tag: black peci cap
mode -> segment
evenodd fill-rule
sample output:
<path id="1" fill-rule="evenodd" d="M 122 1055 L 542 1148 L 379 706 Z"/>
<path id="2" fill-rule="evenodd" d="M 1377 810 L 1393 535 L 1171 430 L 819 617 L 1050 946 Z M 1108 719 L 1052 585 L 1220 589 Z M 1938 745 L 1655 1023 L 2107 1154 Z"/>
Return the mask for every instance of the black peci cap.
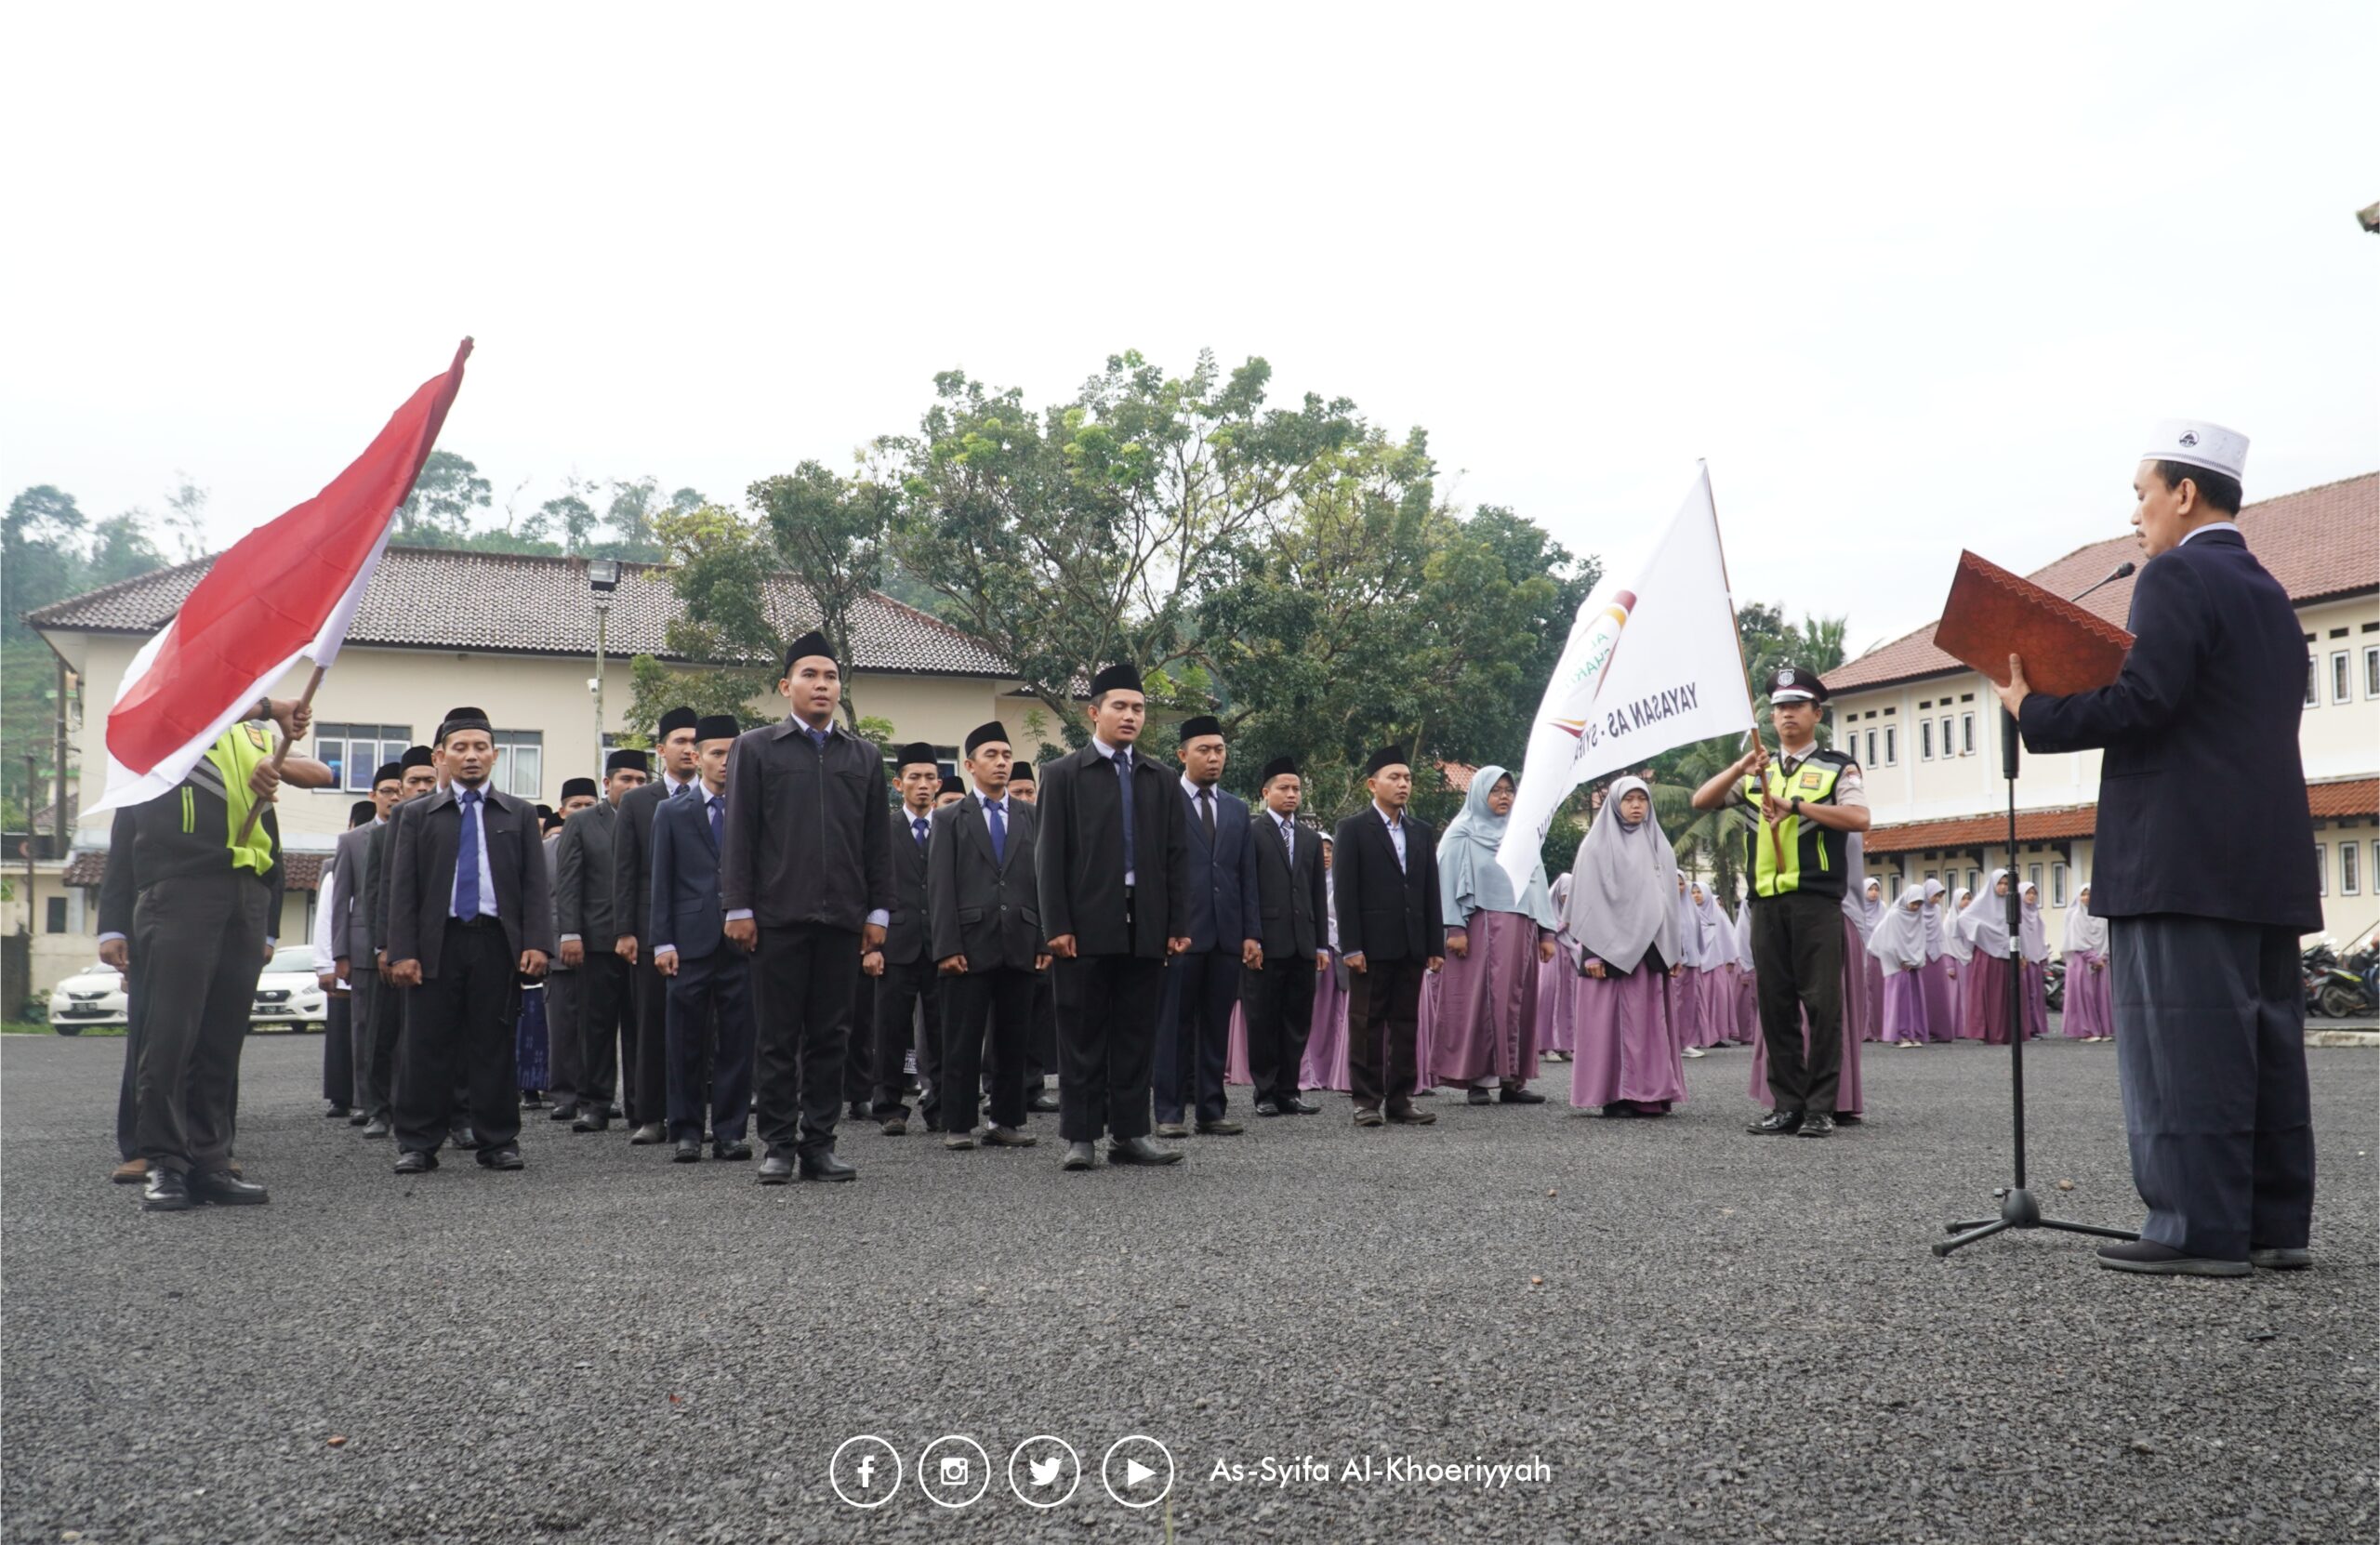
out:
<path id="1" fill-rule="evenodd" d="M 1183 720 L 1178 727 L 1178 742 L 1183 745 L 1206 736 L 1222 736 L 1223 732 L 1219 720 L 1211 715 L 1197 715 Z"/>
<path id="2" fill-rule="evenodd" d="M 734 715 L 724 714 L 702 715 L 696 723 L 695 733 L 697 744 L 721 739 L 736 739 L 742 733 L 741 725 Z"/>
<path id="3" fill-rule="evenodd" d="M 969 733 L 964 742 L 965 754 L 971 758 L 981 746 L 993 742 L 1010 744 L 1010 736 L 1003 724 L 995 720 L 979 726 Z"/>
<path id="4" fill-rule="evenodd" d="M 1091 694 L 1094 700 L 1112 691 L 1124 690 L 1141 692 L 1144 691 L 1141 677 L 1135 667 L 1128 663 L 1117 663 L 1106 667 L 1095 675 L 1091 682 Z"/>
<path id="5" fill-rule="evenodd" d="M 661 716 L 658 725 L 657 740 L 665 741 L 679 730 L 696 730 L 700 718 L 693 707 L 681 705 L 669 709 Z"/>
<path id="6" fill-rule="evenodd" d="M 901 746 L 895 754 L 895 766 L 896 773 L 913 765 L 926 765 L 939 768 L 940 758 L 934 746 L 931 743 L 914 742 Z"/>
<path id="7" fill-rule="evenodd" d="M 784 658 L 784 671 L 789 675 L 794 666 L 801 659 L 809 657 L 822 657 L 838 664 L 832 646 L 822 632 L 816 629 L 812 629 L 791 642 L 787 648 Z"/>

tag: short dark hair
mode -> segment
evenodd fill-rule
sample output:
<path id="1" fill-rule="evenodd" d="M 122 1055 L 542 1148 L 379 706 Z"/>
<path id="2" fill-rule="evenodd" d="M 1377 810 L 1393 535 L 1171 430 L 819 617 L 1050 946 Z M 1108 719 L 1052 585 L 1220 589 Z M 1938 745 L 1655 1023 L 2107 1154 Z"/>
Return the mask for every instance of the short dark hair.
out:
<path id="1" fill-rule="evenodd" d="M 2169 490 L 2177 488 L 2184 478 L 2195 482 L 2200 498 L 2214 508 L 2227 515 L 2237 515 L 2244 499 L 2241 482 L 2228 474 L 2186 463 L 2159 459 L 2153 463 L 2159 475 Z"/>

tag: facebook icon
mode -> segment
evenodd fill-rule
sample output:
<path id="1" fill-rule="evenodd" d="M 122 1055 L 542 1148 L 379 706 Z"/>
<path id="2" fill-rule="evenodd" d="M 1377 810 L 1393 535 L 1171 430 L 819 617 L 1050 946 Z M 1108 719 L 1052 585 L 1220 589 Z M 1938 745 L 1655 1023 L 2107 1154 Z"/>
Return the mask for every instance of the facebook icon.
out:
<path id="1" fill-rule="evenodd" d="M 876 1508 L 890 1500 L 901 1486 L 902 1460 L 891 1443 L 874 1434 L 861 1434 L 845 1440 L 835 1451 L 829 1461 L 829 1481 L 840 1499 L 849 1506 L 864 1510 Z"/>

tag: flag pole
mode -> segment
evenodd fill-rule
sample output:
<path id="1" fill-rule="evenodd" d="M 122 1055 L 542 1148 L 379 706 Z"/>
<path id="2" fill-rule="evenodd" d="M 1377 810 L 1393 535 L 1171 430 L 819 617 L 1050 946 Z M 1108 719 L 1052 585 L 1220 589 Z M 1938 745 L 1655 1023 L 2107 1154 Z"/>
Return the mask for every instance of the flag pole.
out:
<path id="1" fill-rule="evenodd" d="M 1740 666 L 1750 687 L 1749 662 L 1743 649 L 1740 627 L 1734 603 L 1732 585 L 1725 551 L 1724 529 L 1716 515 L 1715 490 L 1710 495 L 1713 519 L 1713 531 L 1722 567 L 1723 584 L 1726 587 L 1732 633 L 1738 647 Z M 1771 824 L 1770 833 L 1778 866 L 1782 869 L 1784 859 L 1780 829 Z M 1765 749 L 1759 737 L 1756 722 L 1745 733 L 1752 746 Z M 1707 490 L 1712 486 L 1706 459 L 1698 458 Z M 1759 818 L 1755 811 L 1755 824 Z"/>
<path id="2" fill-rule="evenodd" d="M 254 799 L 233 845 L 245 842 L 255 828 L 266 805 L 274 801 L 270 798 Z M 324 667 L 316 666 L 297 702 L 297 706 L 301 709 L 310 708 L 311 701 L 325 674 Z M 294 737 L 284 726 L 279 746 L 271 761 L 277 778 L 294 744 Z"/>

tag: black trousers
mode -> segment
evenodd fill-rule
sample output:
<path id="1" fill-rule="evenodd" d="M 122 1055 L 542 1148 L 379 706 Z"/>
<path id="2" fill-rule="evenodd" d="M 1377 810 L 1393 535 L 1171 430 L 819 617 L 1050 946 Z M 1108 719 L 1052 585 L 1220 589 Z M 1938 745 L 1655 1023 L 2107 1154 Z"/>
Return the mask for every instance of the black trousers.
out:
<path id="1" fill-rule="evenodd" d="M 1130 955 L 1057 959 L 1051 966 L 1060 1059 L 1061 1135 L 1065 1142 L 1093 1142 L 1104 1131 L 1118 1139 L 1147 1136 L 1151 1129 L 1151 1080 L 1164 962 Z"/>
<path id="2" fill-rule="evenodd" d="M 2135 1183 L 2149 1211 L 2141 1237 L 2201 1257 L 2242 1261 L 2253 1248 L 2303 1248 L 2308 1242 L 2315 1181 L 2298 936 L 2293 929 L 2175 915 L 2110 918 L 2109 973 L 2122 1101 Z"/>
<path id="3" fill-rule="evenodd" d="M 587 952 L 582 966 L 570 974 L 576 976 L 575 1067 L 576 1084 L 572 1091 L 581 1104 L 611 1104 L 626 1107 L 619 1088 L 623 1059 L 633 1054 L 634 1043 L 629 1013 L 634 969 L 609 950 Z"/>
<path id="4" fill-rule="evenodd" d="M 391 1115 L 395 1057 L 402 1004 L 401 992 L 383 984 L 373 962 L 351 963 L 350 1011 L 354 1046 L 356 1106 L 368 1116 L 386 1118 Z"/>
<path id="5" fill-rule="evenodd" d="M 667 1124 L 668 1107 L 667 984 L 653 964 L 649 945 L 641 941 L 638 961 L 628 969 L 631 1003 L 624 1043 L 627 1117 L 634 1125 Z"/>
<path id="6" fill-rule="evenodd" d="M 1223 1119 L 1227 1105 L 1223 1081 L 1231 1010 L 1238 999 L 1242 967 L 1237 947 L 1191 953 L 1172 958 L 1165 967 L 1164 1000 L 1157 1029 L 1152 1088 L 1158 1122 L 1181 1122 L 1189 1109 L 1200 1123 Z"/>
<path id="7" fill-rule="evenodd" d="M 1350 973 L 1348 1017 L 1350 1080 L 1354 1103 L 1358 1108 L 1403 1110 L 1410 1105 L 1418 1082 L 1418 1018 L 1421 992 L 1428 973 L 1423 957 L 1391 960 L 1368 958 L 1368 971 Z"/>
<path id="8" fill-rule="evenodd" d="M 1056 1025 L 1052 975 L 1049 970 L 1037 972 L 1032 1023 L 1027 1038 L 1025 1060 L 1025 1080 L 1028 1094 L 1042 1089 L 1047 1075 L 1057 1070 Z"/>
<path id="9" fill-rule="evenodd" d="M 326 995 L 324 1053 L 323 1094 L 325 1100 L 337 1106 L 350 1108 L 357 1103 L 352 1039 L 351 998 Z"/>
<path id="10" fill-rule="evenodd" d="M 562 969 L 557 962 L 550 966 L 545 981 L 549 1041 L 549 1068 L 547 1096 L 558 1109 L 576 1104 L 582 1077 L 579 1027 L 582 1012 L 582 981 L 579 968 Z"/>
<path id="11" fill-rule="evenodd" d="M 1318 975 L 1314 958 L 1286 955 L 1267 957 L 1262 971 L 1243 971 L 1240 997 L 1247 1033 L 1248 1055 L 1255 1100 L 1283 1102 L 1298 1098 L 1302 1058 L 1311 1029 L 1312 1006 Z"/>
<path id="12" fill-rule="evenodd" d="M 724 942 L 707 957 L 681 960 L 677 975 L 667 980 L 670 1078 L 668 1135 L 672 1141 L 701 1140 L 707 1123 L 717 1142 L 739 1142 L 745 1138 L 750 1111 L 754 1060 L 750 954 Z"/>
<path id="13" fill-rule="evenodd" d="M 882 975 L 862 988 L 871 987 L 874 1000 L 873 1067 L 875 1074 L 872 1111 L 879 1119 L 906 1116 L 904 1056 L 914 1049 L 920 1089 L 920 1111 L 929 1130 L 940 1130 L 941 1063 L 946 986 L 931 958 L 922 955 L 915 961 L 898 964 L 887 962 Z"/>
<path id="14" fill-rule="evenodd" d="M 126 994 L 126 1032 L 124 1062 L 120 1078 L 116 1132 L 120 1158 L 127 1162 L 140 1155 L 137 1137 L 139 1103 L 139 1057 L 143 1037 L 144 1010 L 147 997 L 140 955 L 131 952 L 125 976 Z M 138 940 L 137 927 L 126 942 L 128 953 L 136 949 Z"/>
<path id="15" fill-rule="evenodd" d="M 400 1149 L 433 1153 L 445 1142 L 455 1118 L 457 1080 L 464 1089 L 463 1109 L 485 1151 L 516 1143 L 521 1130 L 515 1035 L 517 1014 L 516 963 L 501 926 L 493 918 L 469 924 L 450 918 L 445 924 L 438 975 L 411 990 L 410 1012 L 398 1059 L 394 1129 Z"/>
<path id="16" fill-rule="evenodd" d="M 135 1148 L 153 1170 L 219 1171 L 230 1162 L 236 1109 L 238 1063 L 248 1030 L 256 984 L 263 966 L 269 891 L 259 877 L 226 868 L 222 873 L 162 878 L 139 892 L 129 945 L 144 988 L 136 1095 Z"/>
<path id="17" fill-rule="evenodd" d="M 945 1084 L 939 1103 L 940 1129 L 952 1134 L 972 1131 L 979 1116 L 978 1090 L 987 1083 L 990 1121 L 995 1125 L 1016 1129 L 1025 1120 L 1025 1050 L 1030 1028 L 1036 975 L 1028 969 L 998 969 L 944 977 L 942 992 L 945 1007 L 938 1067 Z"/>
<path id="18" fill-rule="evenodd" d="M 1756 978 L 1756 998 L 1767 1063 L 1768 1086 L 1777 1112 L 1834 1113 L 1842 1054 L 1843 919 L 1840 898 L 1797 891 L 1752 901 L 1752 943 Z M 1802 1015 L 1809 1016 L 1805 1055 Z"/>
<path id="19" fill-rule="evenodd" d="M 759 1133 L 771 1155 L 807 1154 L 831 1149 L 843 1100 L 848 1042 L 860 973 L 860 932 L 815 923 L 760 929 L 751 992 L 758 1023 L 756 1065 Z"/>

